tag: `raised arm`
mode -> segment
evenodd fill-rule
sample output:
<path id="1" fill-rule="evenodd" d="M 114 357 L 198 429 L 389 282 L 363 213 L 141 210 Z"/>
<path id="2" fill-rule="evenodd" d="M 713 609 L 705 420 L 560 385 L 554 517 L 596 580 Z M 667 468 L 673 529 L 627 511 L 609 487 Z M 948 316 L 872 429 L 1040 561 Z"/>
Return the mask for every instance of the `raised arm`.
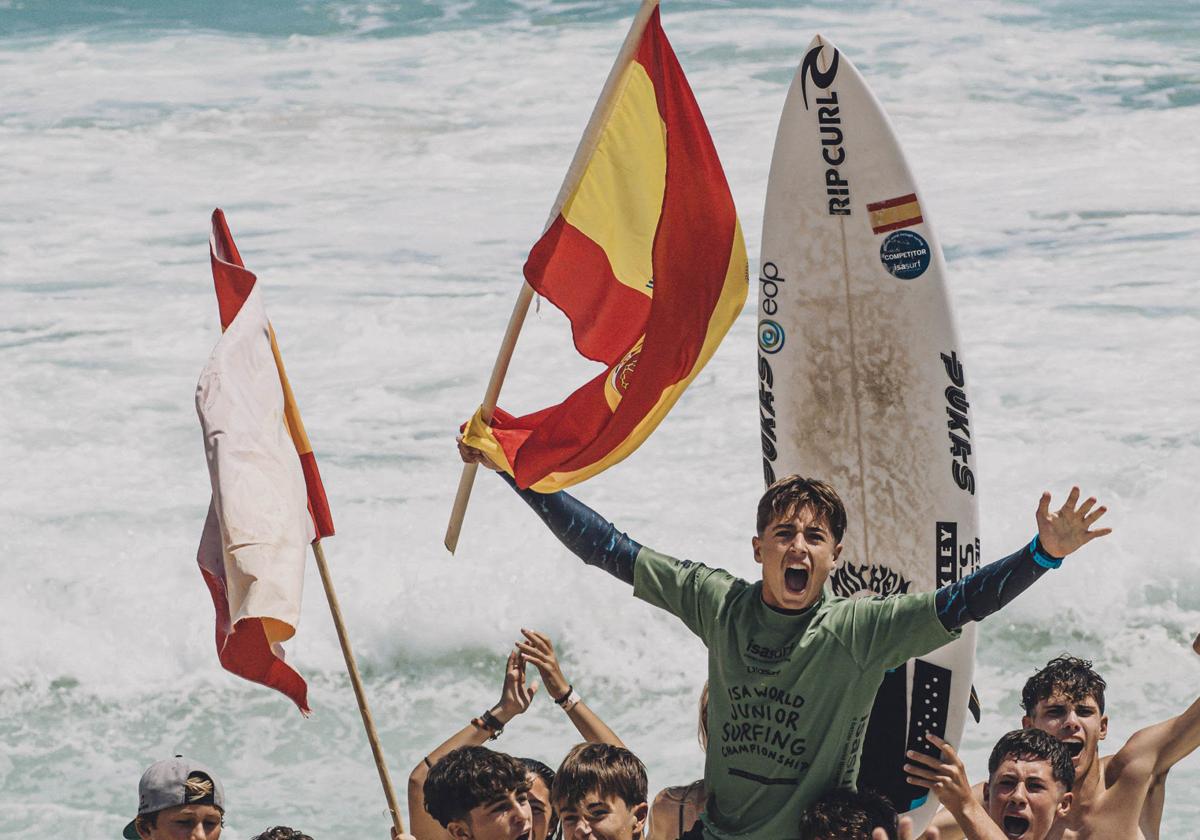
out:
<path id="1" fill-rule="evenodd" d="M 477 463 L 494 470 L 527 502 L 561 542 L 587 564 L 599 567 L 630 585 L 634 584 L 634 562 L 642 546 L 615 528 L 612 524 L 573 497 L 561 491 L 551 494 L 519 489 L 511 476 L 501 471 L 479 450 L 464 444 L 460 436 L 458 440 L 459 453 L 464 462 Z"/>
<path id="2" fill-rule="evenodd" d="M 1090 527 L 1106 512 L 1105 506 L 1096 507 L 1096 498 L 1090 497 L 1079 505 L 1079 487 L 1073 487 L 1064 505 L 1057 511 L 1050 511 L 1050 493 L 1043 493 L 1036 513 L 1038 533 L 1028 545 L 1007 557 L 993 562 L 962 579 L 939 589 L 936 594 L 937 614 L 945 628 L 953 631 L 972 621 L 979 621 L 1003 608 L 1047 571 L 1060 565 L 1065 557 L 1092 540 L 1112 532 L 1109 528 L 1094 529 Z"/>
<path id="3" fill-rule="evenodd" d="M 1137 731 L 1111 760 L 1109 774 L 1115 771 L 1119 780 L 1127 770 L 1134 770 L 1141 777 L 1148 775 L 1152 778 L 1164 775 L 1178 762 L 1200 748 L 1200 697 L 1180 715 Z"/>
<path id="4" fill-rule="evenodd" d="M 451 835 L 426 811 L 423 788 L 429 769 L 448 753 L 460 747 L 481 745 L 499 734 L 492 727 L 504 727 L 516 716 L 527 710 L 537 689 L 537 683 L 526 685 L 525 664 L 519 651 L 515 650 L 508 657 L 500 700 L 488 710 L 473 720 L 429 753 L 411 772 L 408 781 L 408 804 L 411 832 L 419 840 L 451 840 Z"/>
<path id="5" fill-rule="evenodd" d="M 543 633 L 521 628 L 526 641 L 519 641 L 515 644 L 526 660 L 536 666 L 540 673 L 548 695 L 567 715 L 585 741 L 597 743 L 604 743 L 620 747 L 625 746 L 619 738 L 604 722 L 580 697 L 574 686 L 564 676 L 555 654 L 551 640 Z"/>

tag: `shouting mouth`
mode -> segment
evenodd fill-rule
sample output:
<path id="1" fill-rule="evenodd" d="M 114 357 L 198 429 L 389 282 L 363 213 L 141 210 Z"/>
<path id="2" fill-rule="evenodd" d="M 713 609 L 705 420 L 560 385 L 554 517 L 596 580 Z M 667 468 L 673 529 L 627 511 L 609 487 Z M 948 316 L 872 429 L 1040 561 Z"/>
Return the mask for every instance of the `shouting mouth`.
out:
<path id="1" fill-rule="evenodd" d="M 1083 742 L 1071 740 L 1062 742 L 1071 758 L 1074 759 L 1080 755 L 1084 747 Z"/>
<path id="2" fill-rule="evenodd" d="M 789 594 L 800 594 L 806 589 L 809 581 L 809 574 L 808 570 L 801 568 L 786 568 L 784 576 L 784 582 Z"/>
<path id="3" fill-rule="evenodd" d="M 1025 818 L 1017 816 L 1004 816 L 1002 829 L 1007 838 L 1019 838 L 1024 837 L 1030 826 L 1030 821 Z"/>

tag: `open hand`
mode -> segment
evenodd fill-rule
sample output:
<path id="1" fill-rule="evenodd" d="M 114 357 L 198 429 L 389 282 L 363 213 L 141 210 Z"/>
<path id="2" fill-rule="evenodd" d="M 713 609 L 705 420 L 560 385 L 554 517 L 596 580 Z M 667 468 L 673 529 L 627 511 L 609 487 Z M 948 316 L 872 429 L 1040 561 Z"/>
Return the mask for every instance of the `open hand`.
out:
<path id="1" fill-rule="evenodd" d="M 1095 507 L 1097 499 L 1090 497 L 1077 506 L 1081 490 L 1077 486 L 1072 488 L 1063 506 L 1057 511 L 1052 512 L 1049 508 L 1051 495 L 1048 491 L 1042 494 L 1036 514 L 1039 540 L 1043 549 L 1053 557 L 1062 558 L 1094 539 L 1111 533 L 1111 528 L 1090 528 L 1108 509 L 1103 506 Z"/>
<path id="2" fill-rule="evenodd" d="M 476 463 L 494 471 L 500 471 L 500 467 L 494 462 L 482 451 L 465 443 L 462 435 L 457 435 L 456 442 L 460 457 L 464 463 Z"/>
<path id="3" fill-rule="evenodd" d="M 547 690 L 553 698 L 559 698 L 566 694 L 571 686 L 563 674 L 550 639 L 545 634 L 523 628 L 521 632 L 527 641 L 516 641 L 516 646 L 526 661 L 535 665 L 540 673 Z"/>
<path id="4" fill-rule="evenodd" d="M 520 651 L 514 650 L 508 656 L 501 698 L 494 710 L 495 715 L 502 723 L 506 723 L 517 715 L 527 710 L 538 687 L 537 683 L 526 684 L 525 670 L 526 662 Z"/>
<path id="5" fill-rule="evenodd" d="M 973 795 L 963 764 L 950 744 L 932 733 L 926 733 L 926 740 L 941 750 L 941 760 L 910 749 L 906 754 L 909 762 L 904 765 L 907 781 L 911 784 L 926 788 L 934 793 L 943 806 L 957 817 Z"/>

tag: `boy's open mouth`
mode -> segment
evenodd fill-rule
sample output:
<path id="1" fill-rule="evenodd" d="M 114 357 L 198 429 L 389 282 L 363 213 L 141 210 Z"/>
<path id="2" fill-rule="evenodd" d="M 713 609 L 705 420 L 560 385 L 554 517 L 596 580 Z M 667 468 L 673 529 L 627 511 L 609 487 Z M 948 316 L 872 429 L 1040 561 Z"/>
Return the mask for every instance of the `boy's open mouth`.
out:
<path id="1" fill-rule="evenodd" d="M 1063 744 L 1072 759 L 1076 758 L 1083 751 L 1084 744 L 1079 741 L 1064 741 Z"/>
<path id="2" fill-rule="evenodd" d="M 1003 830 L 1005 835 L 1010 838 L 1018 838 L 1023 837 L 1030 827 L 1030 822 L 1028 819 L 1016 816 L 1005 816 L 1003 819 Z"/>
<path id="3" fill-rule="evenodd" d="M 809 573 L 807 570 L 798 568 L 789 568 L 785 570 L 785 585 L 789 593 L 796 594 L 804 591 L 807 586 L 809 579 Z"/>

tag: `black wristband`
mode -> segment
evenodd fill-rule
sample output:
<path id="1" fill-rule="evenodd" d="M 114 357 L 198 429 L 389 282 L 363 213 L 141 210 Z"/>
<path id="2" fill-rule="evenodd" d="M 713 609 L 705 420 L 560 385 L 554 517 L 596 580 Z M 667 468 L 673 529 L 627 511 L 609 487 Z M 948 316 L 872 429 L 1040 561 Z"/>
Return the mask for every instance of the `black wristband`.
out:
<path id="1" fill-rule="evenodd" d="M 564 694 L 560 697 L 552 697 L 554 703 L 561 706 L 568 700 L 573 690 L 573 685 L 569 685 Z"/>
<path id="2" fill-rule="evenodd" d="M 472 724 L 491 732 L 489 740 L 495 740 L 503 731 L 503 723 L 496 718 L 489 709 L 485 711 L 478 717 L 472 720 Z"/>

